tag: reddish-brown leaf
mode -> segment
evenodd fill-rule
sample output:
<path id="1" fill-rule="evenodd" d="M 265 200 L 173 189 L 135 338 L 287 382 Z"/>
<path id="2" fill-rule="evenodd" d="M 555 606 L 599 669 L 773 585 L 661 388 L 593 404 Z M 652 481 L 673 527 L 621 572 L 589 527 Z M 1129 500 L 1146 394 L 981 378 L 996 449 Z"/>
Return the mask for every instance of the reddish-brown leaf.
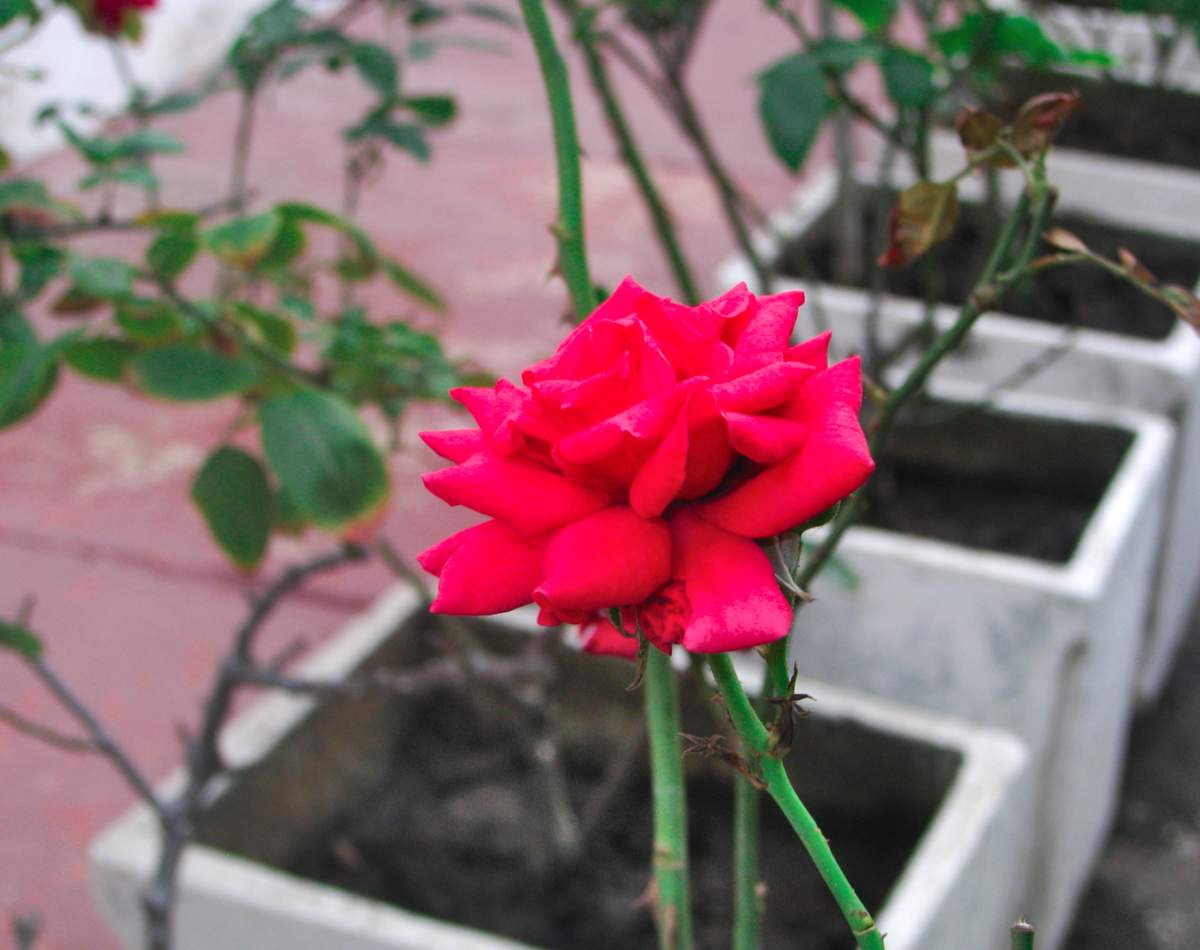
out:
<path id="1" fill-rule="evenodd" d="M 926 181 L 918 183 L 902 191 L 889 219 L 889 245 L 879 259 L 880 266 L 891 268 L 905 266 L 920 257 L 933 246 L 947 239 L 953 231 L 958 213 L 957 189 L 953 182 L 939 183 Z"/>
<path id="2" fill-rule="evenodd" d="M 1055 227 L 1043 234 L 1043 239 L 1056 248 L 1073 253 L 1085 254 L 1090 252 L 1087 245 L 1074 234 L 1060 227 Z"/>
<path id="3" fill-rule="evenodd" d="M 1157 284 L 1157 277 L 1147 268 L 1138 259 L 1134 254 L 1124 247 L 1119 247 L 1118 252 L 1118 258 L 1122 267 L 1128 275 L 1150 286 Z"/>
<path id="4" fill-rule="evenodd" d="M 955 122 L 955 128 L 967 153 L 968 159 L 972 159 L 996 145 L 1004 126 L 1000 118 L 984 110 L 972 107 L 968 107 L 959 114 Z M 1016 163 L 1010 155 L 999 153 L 988 160 L 987 164 L 993 167 L 1012 167 Z"/>
<path id="5" fill-rule="evenodd" d="M 1013 145 L 1022 155 L 1029 156 L 1045 151 L 1066 120 L 1080 105 L 1080 96 L 1077 90 L 1069 92 L 1056 92 L 1040 94 L 1031 98 L 1022 106 L 1012 124 L 1011 139 Z"/>

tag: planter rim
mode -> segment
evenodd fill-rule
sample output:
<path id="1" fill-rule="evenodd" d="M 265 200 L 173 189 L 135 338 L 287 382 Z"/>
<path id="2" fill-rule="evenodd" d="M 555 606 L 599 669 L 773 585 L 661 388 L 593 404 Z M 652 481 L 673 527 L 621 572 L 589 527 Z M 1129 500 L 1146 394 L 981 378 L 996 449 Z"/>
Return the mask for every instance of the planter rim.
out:
<path id="1" fill-rule="evenodd" d="M 999 576 L 1017 584 L 1028 585 L 1084 600 L 1094 599 L 1103 590 L 1139 513 L 1138 496 L 1168 463 L 1174 439 L 1173 426 L 1166 420 L 1146 412 L 1023 393 L 991 393 L 986 386 L 938 382 L 926 388 L 935 397 L 967 402 L 986 396 L 991 404 L 989 411 L 1010 416 L 1047 419 L 1114 427 L 1130 432 L 1132 440 L 1096 506 L 1068 561 L 1056 563 L 868 526 L 854 526 L 847 532 L 842 549 L 869 551 L 879 555 L 922 562 L 937 570 L 963 574 Z M 825 537 L 829 528 L 821 527 L 811 533 L 817 539 Z"/>
<path id="2" fill-rule="evenodd" d="M 958 752 L 962 763 L 878 917 L 893 931 L 896 950 L 918 950 L 902 933 L 923 927 L 930 921 L 1012 786 L 1022 776 L 1029 756 L 1024 743 L 1005 732 L 815 681 L 806 681 L 803 688 L 820 694 L 819 716 L 859 722 L 866 727 Z M 353 938 L 420 940 L 428 950 L 535 950 L 528 945 L 345 892 L 200 844 L 187 849 L 180 872 L 180 891 L 247 907 L 269 901 L 306 923 L 327 927 Z M 407 584 L 397 584 L 380 596 L 365 613 L 344 626 L 299 667 L 308 676 L 339 676 L 370 656 L 383 641 L 421 609 L 423 603 Z M 236 716 L 222 735 L 222 747 L 232 762 L 243 766 L 259 760 L 312 713 L 318 704 L 314 699 L 270 693 Z M 157 851 L 157 829 L 150 811 L 139 802 L 111 823 L 94 839 L 90 851 L 94 889 L 99 896 L 102 870 L 146 877 Z M 533 612 L 522 609 L 491 620 L 524 631 L 537 628 Z M 180 768 L 161 785 L 164 790 L 177 786 L 184 776 Z M 752 658 L 737 657 L 740 669 Z"/>
<path id="3" fill-rule="evenodd" d="M 1164 360 L 1174 371 L 1193 372 L 1200 364 L 1200 334 L 1177 318 L 1169 335 L 1155 341 L 1086 327 L 1064 327 L 998 310 L 981 315 L 977 324 L 999 335 L 1014 336 L 1050 347 L 1069 343 L 1073 348 L 1102 356 L 1163 365 Z M 753 236 L 755 251 L 766 259 L 776 258 L 783 245 L 814 226 L 834 202 L 839 172 L 833 167 L 824 167 L 797 189 L 794 199 L 769 216 L 767 225 Z M 870 291 L 831 282 L 775 275 L 771 281 L 771 292 L 801 289 L 814 296 L 810 312 L 818 310 L 824 297 L 846 301 L 867 297 Z M 721 287 L 743 282 L 753 291 L 761 292 L 752 268 L 741 254 L 731 255 L 718 265 L 717 273 Z M 924 312 L 924 304 L 914 298 L 884 293 L 883 300 L 889 310 L 900 317 L 919 318 Z M 983 182 L 973 177 L 960 183 L 960 198 L 975 203 L 983 198 Z M 1086 213 L 1111 225 L 1128 224 L 1119 209 L 1109 212 L 1089 206 Z M 958 316 L 958 307 L 939 303 L 935 308 L 935 319 L 939 325 L 950 325 Z M 1146 168 L 1160 172 L 1165 167 L 1144 162 L 1125 161 L 1130 175 L 1143 175 Z M 1200 243 L 1200 231 L 1185 233 L 1169 233 L 1168 237 Z M 935 150 L 939 143 L 958 142 L 951 133 L 935 132 Z M 1093 164 L 1097 159 L 1087 153 L 1070 151 L 1070 158 Z M 870 182 L 870 172 L 864 164 L 855 170 L 856 180 Z M 916 182 L 914 175 L 897 175 L 895 185 L 902 186 Z M 1183 172 L 1181 178 L 1196 188 L 1200 174 Z M 1200 290 L 1200 273 L 1194 286 Z"/>

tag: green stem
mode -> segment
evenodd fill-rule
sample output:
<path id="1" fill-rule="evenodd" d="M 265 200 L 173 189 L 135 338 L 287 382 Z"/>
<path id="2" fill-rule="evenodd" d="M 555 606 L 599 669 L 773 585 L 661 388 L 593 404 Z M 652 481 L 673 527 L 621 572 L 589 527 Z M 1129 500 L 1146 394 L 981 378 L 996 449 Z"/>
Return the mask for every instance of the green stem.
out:
<path id="1" fill-rule="evenodd" d="M 578 41 L 584 55 L 592 85 L 600 101 L 611 132 L 619 147 L 622 159 L 633 177 L 653 224 L 657 238 L 668 260 L 677 286 L 686 303 L 693 305 L 701 302 L 697 286 L 680 244 L 671 216 L 645 163 L 611 82 L 603 58 L 589 24 L 583 20 L 591 11 L 581 11 L 575 0 L 565 0 L 565 4 L 576 19 Z"/>
<path id="2" fill-rule="evenodd" d="M 758 890 L 759 872 L 758 846 L 760 799 L 758 790 L 749 782 L 736 775 L 734 781 L 734 911 L 733 950 L 759 950 L 761 941 L 760 926 L 762 908 Z"/>
<path id="3" fill-rule="evenodd" d="M 1033 926 L 1023 920 L 1019 920 L 1011 927 L 1011 950 L 1034 950 L 1035 932 Z"/>
<path id="4" fill-rule="evenodd" d="M 876 419 L 869 445 L 871 456 L 877 457 L 889 436 L 899 412 L 923 388 L 941 360 L 961 344 L 980 316 L 992 309 L 1029 274 L 1033 255 L 1041 240 L 1041 235 L 1053 203 L 1053 195 L 1044 177 L 1044 167 L 1040 164 L 1034 173 L 1033 196 L 1024 191 L 1005 223 L 973 290 L 954 324 L 938 337 L 887 400 Z M 807 588 L 828 562 L 848 530 L 858 519 L 865 503 L 861 489 L 845 503 L 830 525 L 828 534 L 809 558 L 795 581 L 800 588 Z M 787 661 L 789 636 L 771 644 L 766 651 L 768 677 L 773 695 L 783 695 L 788 681 Z M 1017 239 L 1026 223 L 1025 240 L 1012 266 L 1001 273 L 1001 269 L 1011 256 Z"/>
<path id="5" fill-rule="evenodd" d="M 580 162 L 568 73 L 557 47 L 551 27 L 541 0 L 520 0 L 521 10 L 538 58 L 547 95 L 553 127 L 559 191 L 559 216 L 553 230 L 558 244 L 559 266 L 568 288 L 577 319 L 582 320 L 595 309 L 596 303 L 586 258 Z"/>
<path id="6" fill-rule="evenodd" d="M 660 950 L 691 950 L 692 940 L 688 868 L 686 800 L 681 751 L 679 702 L 676 679 L 668 656 L 651 647 L 647 655 L 644 685 L 649 736 L 655 826 L 653 863 L 657 892 L 655 908 Z"/>
<path id="7" fill-rule="evenodd" d="M 744 691 L 728 654 L 719 653 L 709 656 L 710 666 L 730 717 L 747 753 L 756 760 L 768 792 L 797 834 L 838 906 L 860 950 L 884 950 L 883 939 L 872 917 L 859 898 L 839 865 L 818 825 L 797 795 L 781 761 L 768 753 L 769 734 Z"/>

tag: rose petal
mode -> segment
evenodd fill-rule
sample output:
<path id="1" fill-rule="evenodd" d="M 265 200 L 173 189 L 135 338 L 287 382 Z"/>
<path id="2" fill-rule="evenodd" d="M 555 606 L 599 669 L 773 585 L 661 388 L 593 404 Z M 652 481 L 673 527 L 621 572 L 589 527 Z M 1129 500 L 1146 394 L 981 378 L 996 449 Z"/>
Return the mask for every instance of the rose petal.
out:
<path id="1" fill-rule="evenodd" d="M 681 642 L 690 652 L 711 653 L 745 649 L 772 642 L 788 634 L 792 619 L 791 610 L 779 589 L 770 561 L 757 544 L 712 525 L 689 509 L 682 509 L 670 519 L 674 558 L 673 576 L 684 582 L 691 613 Z"/>
<path id="2" fill-rule="evenodd" d="M 815 372 L 814 367 L 798 362 L 781 362 L 773 363 L 733 379 L 711 386 L 711 392 L 721 410 L 745 413 L 758 413 L 781 406 L 793 399 L 803 385 Z"/>
<path id="3" fill-rule="evenodd" d="M 734 459 L 734 452 L 730 445 L 727 431 L 712 399 L 702 392 L 695 395 L 689 402 L 688 408 L 689 442 L 686 475 L 684 483 L 677 494 L 680 498 L 689 500 L 700 497 L 712 491 L 721 483 Z"/>
<path id="4" fill-rule="evenodd" d="M 419 436 L 431 450 L 441 457 L 454 462 L 462 462 L 486 448 L 485 436 L 478 429 L 459 429 L 457 430 L 440 430 L 421 432 Z"/>
<path id="5" fill-rule="evenodd" d="M 553 535 L 547 549 L 545 580 L 534 593 L 535 601 L 558 610 L 583 610 L 595 612 L 617 606 L 640 603 L 670 578 L 671 537 L 665 521 L 641 519 L 631 508 L 614 506 L 564 527 Z"/>
<path id="6" fill-rule="evenodd" d="M 611 499 L 607 494 L 584 486 L 537 464 L 513 457 L 502 457 L 482 451 L 459 465 L 423 475 L 424 484 L 433 494 L 451 505 L 462 505 L 505 522 L 522 534 L 531 535 L 562 526 L 606 507 Z"/>
<path id="7" fill-rule="evenodd" d="M 683 402 L 691 391 L 705 382 L 698 379 L 686 381 L 659 393 L 598 424 L 573 434 L 559 442 L 555 449 L 555 457 L 565 464 L 578 466 L 587 465 L 619 450 L 626 439 L 651 440 L 663 437 L 671 428 Z"/>
<path id="8" fill-rule="evenodd" d="M 533 590 L 541 580 L 546 538 L 524 539 L 500 522 L 489 521 L 457 533 L 418 555 L 418 561 L 425 569 L 439 578 L 437 596 L 430 608 L 431 612 L 462 615 L 480 615 L 504 612 L 531 602 Z"/>
<path id="9" fill-rule="evenodd" d="M 756 462 L 767 464 L 777 462 L 799 451 L 807 436 L 809 430 L 803 424 L 790 419 L 769 416 L 734 413 L 723 413 L 731 445 L 739 453 Z"/>
<path id="10" fill-rule="evenodd" d="M 861 372 L 858 359 L 852 357 L 811 378 L 787 410 L 790 418 L 808 428 L 808 435 L 800 451 L 735 487 L 728 494 L 700 505 L 699 513 L 714 524 L 746 537 L 762 538 L 786 531 L 820 514 L 864 484 L 874 467 L 857 417 L 861 402 Z"/>
<path id="11" fill-rule="evenodd" d="M 636 636 L 623 635 L 607 618 L 597 618 L 580 625 L 580 641 L 583 652 L 595 655 L 610 655 L 632 660 L 636 658 L 639 646 Z"/>
<path id="12" fill-rule="evenodd" d="M 831 337 L 831 331 L 825 331 L 817 336 L 806 341 L 791 347 L 786 352 L 785 357 L 788 361 L 806 364 L 817 370 L 825 370 L 828 365 L 828 349 Z"/>
<path id="13" fill-rule="evenodd" d="M 678 494 L 684 483 L 688 458 L 688 421 L 686 408 L 678 414 L 675 424 L 642 466 L 630 486 L 629 495 L 630 506 L 642 518 L 656 518 Z"/>
<path id="14" fill-rule="evenodd" d="M 788 347 L 799 309 L 805 300 L 803 292 L 793 291 L 758 298 L 758 310 L 742 331 L 734 345 L 734 357 L 730 375 L 737 375 L 754 370 L 768 363 L 781 360 Z"/>
<path id="15" fill-rule="evenodd" d="M 500 379 L 493 388 L 481 387 L 460 387 L 450 390 L 449 395 L 464 406 L 475 420 L 482 432 L 490 439 L 500 426 L 518 413 L 523 403 L 529 395 L 507 380 Z"/>

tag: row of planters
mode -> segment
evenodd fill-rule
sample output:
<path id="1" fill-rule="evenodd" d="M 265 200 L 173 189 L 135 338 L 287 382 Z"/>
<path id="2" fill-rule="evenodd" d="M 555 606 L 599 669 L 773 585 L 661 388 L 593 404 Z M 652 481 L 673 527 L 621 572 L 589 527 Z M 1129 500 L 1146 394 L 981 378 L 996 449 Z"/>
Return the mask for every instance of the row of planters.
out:
<path id="1" fill-rule="evenodd" d="M 1116 216 L 1111 187 L 1088 184 L 1089 160 L 1055 149 L 1048 174 L 1060 191 L 1053 265 L 1091 261 L 1093 270 L 1051 268 L 1003 302 L 1002 312 L 973 317 L 967 341 L 939 365 L 930 394 L 907 406 L 858 509 L 851 503 L 804 537 L 808 566 L 794 578 L 818 597 L 801 611 L 789 651 L 804 676 L 788 690 L 818 697 L 810 717 L 795 725 L 792 776 L 893 950 L 999 946 L 1019 913 L 1037 921 L 1040 947 L 1059 947 L 1111 815 L 1134 697 L 1154 698 L 1188 617 L 1197 579 L 1187 560 L 1185 519 L 1200 520 L 1187 454 L 1200 457 L 1195 336 L 1163 304 L 1185 313 L 1195 303 L 1171 288 L 1195 280 L 1195 216 L 1170 217 L 1188 199 L 1178 172 L 1171 198 L 1137 199 L 1128 217 Z M 674 947 L 678 935 L 646 879 L 652 862 L 652 801 L 636 695 L 623 692 L 631 668 L 555 648 L 524 611 L 459 630 L 428 617 L 425 599 L 404 584 L 289 676 L 258 669 L 261 682 L 293 694 L 269 697 L 226 730 L 212 780 L 195 785 L 195 761 L 167 782 L 166 801 L 191 788 L 195 836 L 175 879 L 163 876 L 163 817 L 140 805 L 98 837 L 92 852 L 97 902 L 128 946 L 142 943 L 148 881 L 163 881 L 173 898 L 173 946 L 411 948 L 651 945 Z M 1074 105 L 1061 95 L 1031 110 L 1012 83 L 976 82 L 978 72 L 1059 62 L 1077 67 L 1105 56 L 1064 49 L 1021 13 L 966 13 L 953 28 L 926 23 L 928 49 L 903 47 L 890 38 L 896 5 L 843 2 L 858 24 L 849 39 L 792 18 L 782 3 L 764 5 L 796 31 L 802 50 L 761 74 L 767 135 L 786 163 L 799 168 L 819 128 L 851 114 L 888 140 L 878 148 L 860 134 L 855 153 L 886 169 L 902 151 L 912 167 L 857 181 L 857 161 L 802 191 L 801 201 L 748 243 L 747 212 L 734 197 L 724 205 L 746 259 L 729 264 L 719 282 L 780 291 L 796 281 L 811 296 L 800 316 L 830 326 L 838 352 L 863 352 L 878 383 L 910 379 L 981 289 L 976 280 L 1000 219 Z M 732 923 L 731 866 L 761 881 L 762 945 L 848 946 L 848 932 L 780 816 L 763 809 L 758 856 L 746 855 L 729 767 L 747 764 L 714 738 L 709 686 L 693 664 L 684 687 L 683 730 L 693 745 L 687 764 L 696 945 L 727 947 Z M 706 142 L 682 74 L 705 9 L 704 2 L 625 4 L 623 25 L 648 42 L 666 103 L 727 199 L 729 180 Z M 600 11 L 564 1 L 601 98 L 609 30 L 596 27 Z M 965 87 L 1014 123 L 976 116 L 959 137 L 933 128 Z M 887 106 L 852 98 L 850 71 L 868 61 L 882 70 Z M 654 188 L 610 99 L 606 113 L 654 215 Z M 451 634 L 490 645 L 479 655 L 447 674 L 444 639 Z M 378 82 L 379 64 L 360 51 L 356 67 Z M 748 683 L 763 673 L 752 653 L 739 664 Z M 833 272 L 857 273 L 860 288 L 827 282 Z M 320 218 L 352 241 L 357 233 L 338 218 Z M 1121 194 L 1153 182 L 1119 175 Z M 422 357 L 448 376 L 459 371 L 437 355 Z M 683 297 L 694 284 L 676 258 Z M 563 221 L 555 232 L 561 248 L 573 237 Z M 900 270 L 865 267 L 877 254 Z M 961 174 L 964 143 L 976 174 Z M 1163 237 L 1141 232 L 1170 218 Z M 1117 262 L 1090 260 L 1128 248 Z"/>
<path id="2" fill-rule="evenodd" d="M 1050 35 L 1064 44 L 1108 42 L 1113 67 L 1103 73 L 1048 65 L 1007 72 L 977 99 L 1000 114 L 1035 95 L 1078 90 L 1082 105 L 1058 136 L 1047 167 L 1059 194 L 1048 253 L 1119 256 L 1118 268 L 1049 270 L 975 324 L 965 342 L 938 365 L 932 379 L 944 397 L 913 412 L 875 486 L 874 505 L 838 550 L 853 583 L 826 578 L 801 619 L 793 653 L 801 669 L 820 679 L 1006 730 L 1021 739 L 1031 758 L 1012 870 L 1024 883 L 1016 905 L 1038 923 L 1039 942 L 1060 946 L 1113 818 L 1130 718 L 1137 704 L 1156 700 L 1192 620 L 1200 579 L 1194 539 L 1200 527 L 1200 337 L 1161 300 L 1121 279 L 1120 268 L 1190 291 L 1200 277 L 1200 179 L 1194 151 L 1200 103 L 1194 92 L 1195 25 L 1184 8 L 1151 19 L 1076 4 L 1038 8 Z M 902 168 L 884 188 L 875 169 L 889 147 L 875 136 L 870 163 L 817 176 L 757 239 L 756 251 L 773 264 L 772 290 L 806 287 L 843 351 L 885 353 L 879 368 L 888 380 L 924 355 L 912 342 L 953 326 L 987 247 L 993 208 L 1017 201 L 1026 184 L 1017 171 L 992 171 L 959 187 L 954 197 L 956 226 L 927 271 L 860 271 L 858 282 L 813 283 L 801 277 L 830 273 L 838 252 L 840 202 L 848 176 L 862 198 L 863 230 L 879 230 L 878 193 L 913 183 L 915 174 Z M 951 179 L 970 146 L 975 111 L 953 130 L 929 130 L 928 180 Z M 754 268 L 744 255 L 723 266 L 721 281 L 754 280 Z M 1154 63 L 1121 60 L 1133 44 Z"/>

